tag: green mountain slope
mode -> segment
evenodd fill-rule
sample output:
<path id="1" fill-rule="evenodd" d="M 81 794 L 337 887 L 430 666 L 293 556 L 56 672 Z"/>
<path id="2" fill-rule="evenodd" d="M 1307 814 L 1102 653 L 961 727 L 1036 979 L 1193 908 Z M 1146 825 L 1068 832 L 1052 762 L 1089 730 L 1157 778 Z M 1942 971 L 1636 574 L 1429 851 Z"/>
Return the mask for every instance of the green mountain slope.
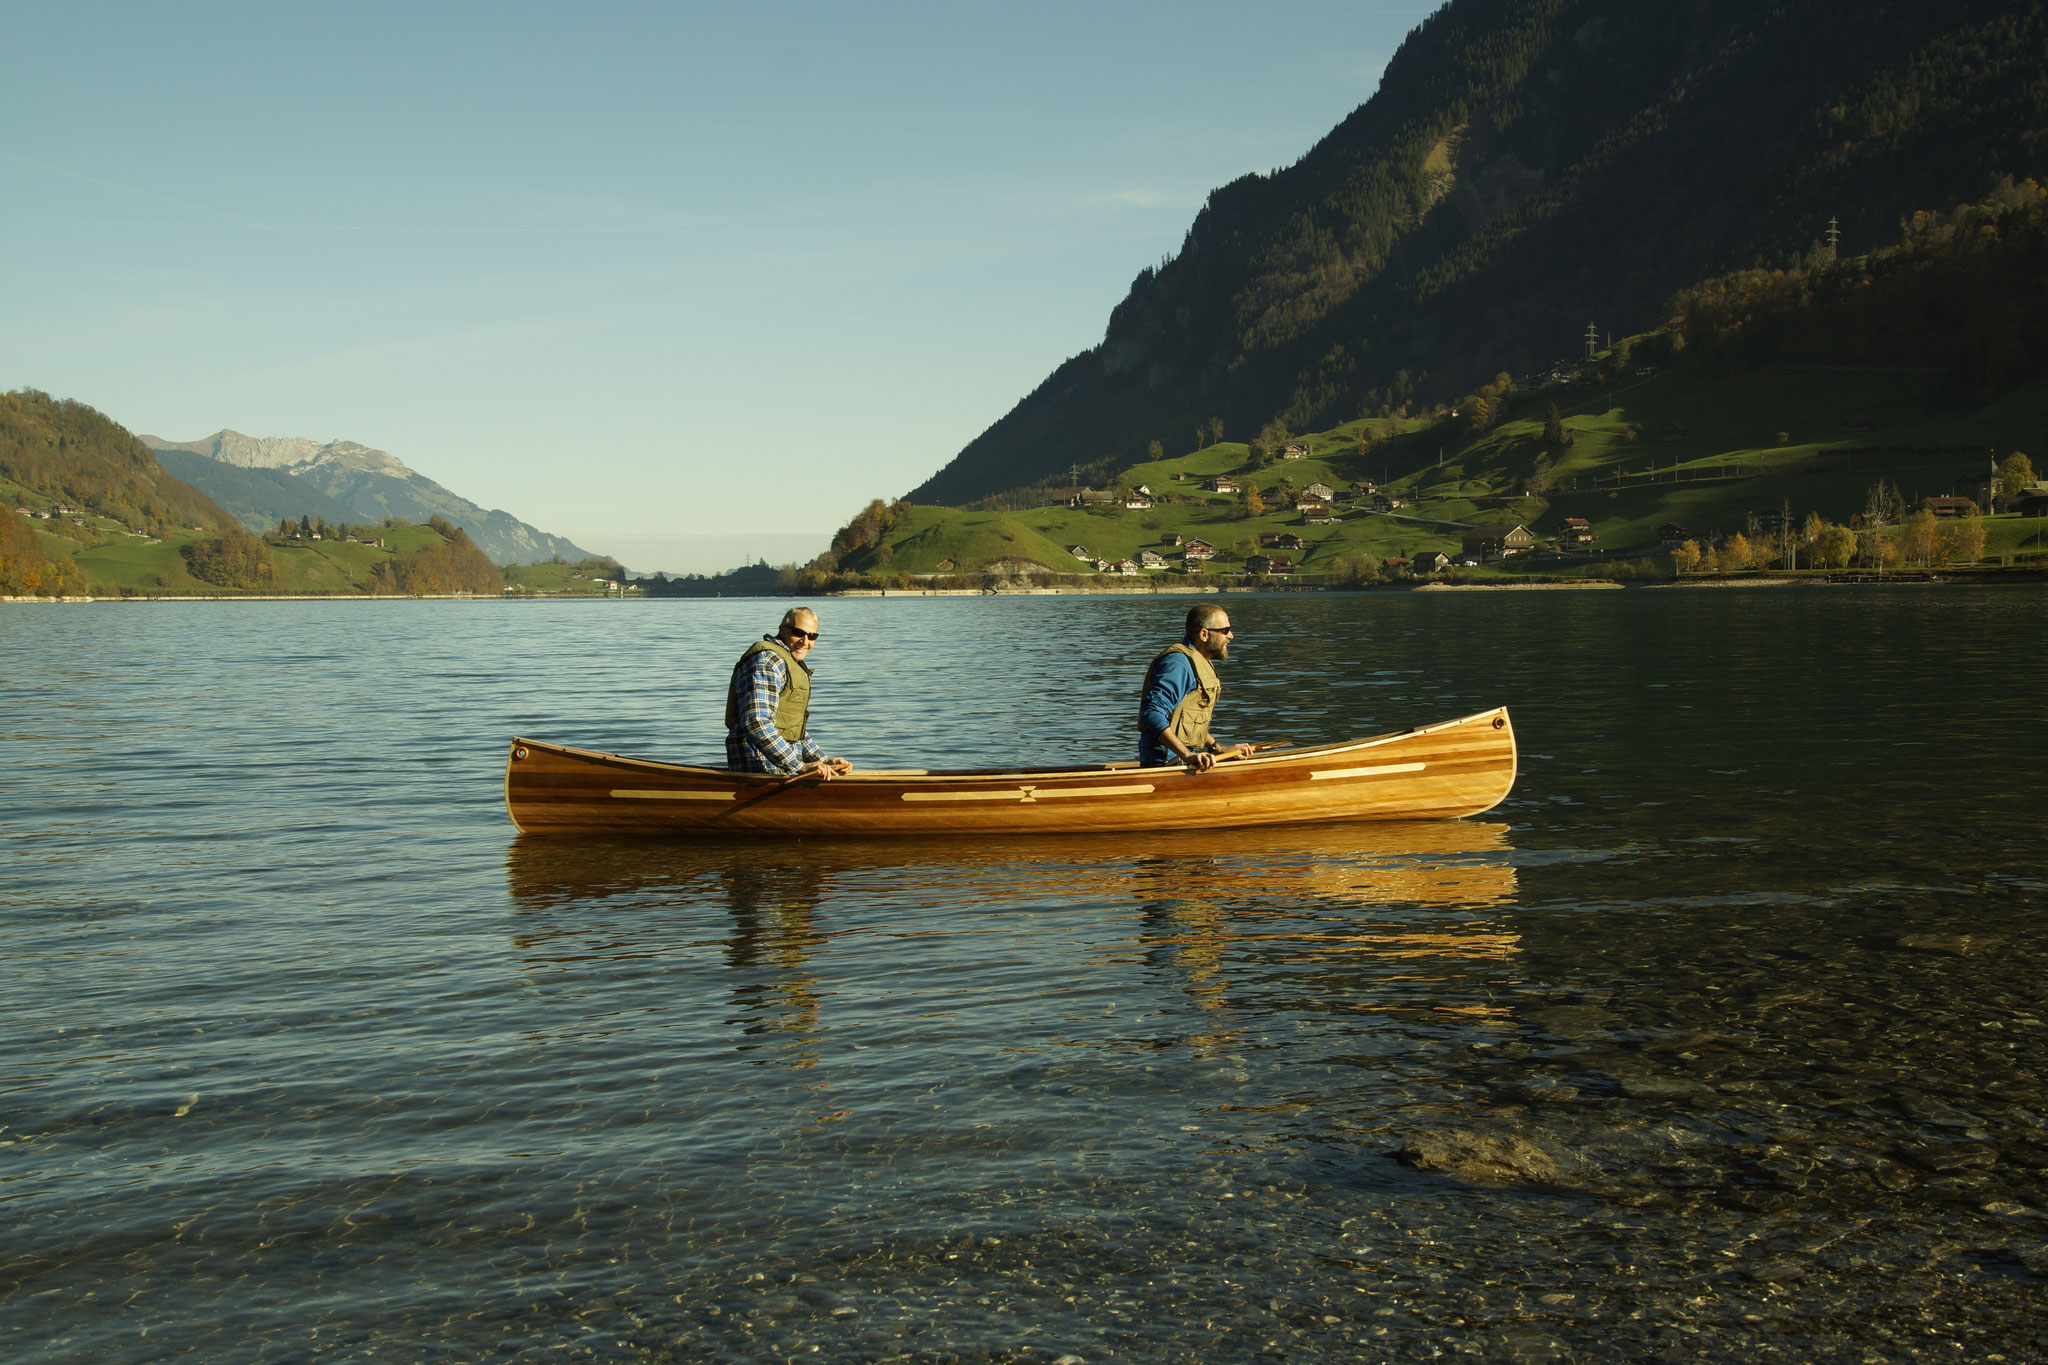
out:
<path id="1" fill-rule="evenodd" d="M 1452 399 L 1501 371 L 1523 376 L 1582 350 L 1587 324 L 1617 336 L 1659 325 L 1675 292 L 1733 269 L 1789 263 L 1811 252 L 1835 221 L 1847 252 L 1892 240 L 1908 214 L 1983 196 L 2002 177 L 2048 177 L 2048 20 L 2035 0 L 1961 0 L 1936 7 L 1902 0 L 1711 0 L 1659 6 L 1627 0 L 1453 0 L 1409 35 L 1372 98 L 1293 166 L 1217 189 L 1171 261 L 1140 273 L 1109 319 L 1103 343 L 1071 359 L 908 499 L 954 505 L 1052 478 L 1077 462 L 1105 473 L 1138 461 L 1150 440 L 1187 452 L 1213 418 L 1239 440 L 1276 418 L 1301 431 Z"/>
<path id="2" fill-rule="evenodd" d="M 358 509 L 331 496 L 310 482 L 278 469 L 235 467 L 201 454 L 175 448 L 161 448 L 154 452 L 166 471 L 202 490 L 247 528 L 259 532 L 273 528 L 283 519 L 316 518 L 339 524 L 360 520 L 365 514 Z"/>

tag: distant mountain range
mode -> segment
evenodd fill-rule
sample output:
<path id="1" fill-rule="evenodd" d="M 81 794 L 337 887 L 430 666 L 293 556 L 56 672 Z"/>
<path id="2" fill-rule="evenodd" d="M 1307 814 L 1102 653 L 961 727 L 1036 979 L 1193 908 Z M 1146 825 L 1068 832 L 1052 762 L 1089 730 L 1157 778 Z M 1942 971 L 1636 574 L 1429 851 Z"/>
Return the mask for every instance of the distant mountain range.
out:
<path id="1" fill-rule="evenodd" d="M 537 563 L 558 555 L 573 562 L 592 557 L 591 552 L 566 539 L 543 532 L 501 510 L 483 508 L 412 469 L 387 452 L 350 441 L 319 442 L 293 437 L 256 438 L 225 429 L 202 439 L 178 443 L 148 434 L 141 437 L 167 471 L 204 493 L 252 531 L 271 530 L 282 518 L 316 517 L 334 522 L 394 518 L 420 523 L 437 514 L 458 525 L 494 563 Z"/>
<path id="2" fill-rule="evenodd" d="M 1243 177 L 1212 192 L 1171 260 L 1143 269 L 1108 317 L 1102 342 L 1065 362 L 905 500 L 954 505 L 1037 487 L 1105 479 L 1140 461 L 1251 437 L 1269 423 L 1308 432 L 1452 402 L 1502 372 L 1524 377 L 1585 353 L 1588 340 L 1642 333 L 1669 320 L 1674 293 L 1733 271 L 1852 256 L 1898 241 L 1903 221 L 1992 194 L 2003 180 L 2048 179 L 2048 10 L 2031 0 L 1684 0 L 1451 0 L 1414 29 L 1387 66 L 1376 92 L 1290 167 Z"/>

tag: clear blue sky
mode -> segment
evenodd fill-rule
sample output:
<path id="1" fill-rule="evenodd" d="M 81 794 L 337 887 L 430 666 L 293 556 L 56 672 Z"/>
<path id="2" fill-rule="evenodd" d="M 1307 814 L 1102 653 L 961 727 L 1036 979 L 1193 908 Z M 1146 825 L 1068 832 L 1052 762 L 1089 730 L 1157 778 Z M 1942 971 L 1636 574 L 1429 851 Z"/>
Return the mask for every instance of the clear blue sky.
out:
<path id="1" fill-rule="evenodd" d="M 31 2 L 9 8 L 9 79 L 0 86 L 0 387 L 33 386 L 92 404 L 134 430 L 186 441 L 228 426 L 252 435 L 351 439 L 384 449 L 462 494 L 645 568 L 706 569 L 810 553 L 870 497 L 900 495 L 948 460 L 1064 359 L 1093 344 L 1137 270 L 1175 251 L 1210 188 L 1293 161 L 1374 90 L 1388 57 L 1433 3 L 1095 4 L 104 4 Z"/>

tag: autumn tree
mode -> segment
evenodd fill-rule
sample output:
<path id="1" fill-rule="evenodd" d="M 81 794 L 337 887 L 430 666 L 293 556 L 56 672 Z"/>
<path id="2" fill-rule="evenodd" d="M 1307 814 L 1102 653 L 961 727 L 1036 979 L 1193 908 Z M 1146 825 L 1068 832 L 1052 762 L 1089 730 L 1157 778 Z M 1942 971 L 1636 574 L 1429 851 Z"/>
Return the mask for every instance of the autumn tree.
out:
<path id="1" fill-rule="evenodd" d="M 1995 485 L 1999 500 L 2008 504 L 2035 481 L 2036 474 L 2026 453 L 2015 451 L 1998 464 Z"/>
<path id="2" fill-rule="evenodd" d="M 1670 551 L 1675 571 L 1681 576 L 1696 571 L 1701 563 L 1701 548 L 1695 540 L 1687 540 Z"/>
<path id="3" fill-rule="evenodd" d="M 1165 452 L 1162 442 L 1156 439 L 1148 441 L 1147 452 L 1147 458 L 1149 462 L 1157 463 L 1165 458 Z"/>
<path id="4" fill-rule="evenodd" d="M 1924 508 L 1907 518 L 1900 541 L 1900 549 L 1907 560 L 1925 566 L 1932 563 L 1939 549 L 1939 540 L 1936 519 L 1931 510 Z"/>
<path id="5" fill-rule="evenodd" d="M 1754 561 L 1755 553 L 1752 544 L 1743 534 L 1738 532 L 1728 537 L 1720 551 L 1720 565 L 1725 571 L 1736 571 L 1749 568 Z"/>
<path id="6" fill-rule="evenodd" d="M 1955 523 L 1943 538 L 1943 562 L 1959 561 L 1972 565 L 1984 556 L 1986 536 L 1981 519 L 1970 516 Z"/>
<path id="7" fill-rule="evenodd" d="M 1825 524 L 1813 539 L 1813 553 L 1825 567 L 1836 569 L 1846 568 L 1855 556 L 1857 549 L 1857 538 L 1854 532 L 1847 527 L 1834 524 Z"/>

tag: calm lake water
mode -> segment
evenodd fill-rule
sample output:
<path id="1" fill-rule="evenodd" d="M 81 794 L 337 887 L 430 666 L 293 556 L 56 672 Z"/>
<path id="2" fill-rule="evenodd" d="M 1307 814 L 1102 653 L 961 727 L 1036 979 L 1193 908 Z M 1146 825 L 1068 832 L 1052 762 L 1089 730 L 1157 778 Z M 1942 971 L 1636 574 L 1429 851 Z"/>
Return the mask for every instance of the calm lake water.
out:
<path id="1" fill-rule="evenodd" d="M 501 808 L 503 751 L 514 733 L 652 757 L 717 762 L 725 674 L 780 602 L 141 604 L 0 608 L 0 1357 L 10 1361 L 1092 1361 L 1501 1359 L 2040 1360 L 2048 1357 L 2048 843 L 2042 709 L 2048 594 L 2036 588 L 1233 596 L 1224 737 L 1332 740 L 1510 705 L 1525 759 L 1511 800 L 1476 820 L 1141 839 L 750 844 L 521 840 Z M 1142 665 L 1176 634 L 1187 598 L 826 600 L 813 729 L 856 763 L 977 766 L 1125 756 Z"/>

